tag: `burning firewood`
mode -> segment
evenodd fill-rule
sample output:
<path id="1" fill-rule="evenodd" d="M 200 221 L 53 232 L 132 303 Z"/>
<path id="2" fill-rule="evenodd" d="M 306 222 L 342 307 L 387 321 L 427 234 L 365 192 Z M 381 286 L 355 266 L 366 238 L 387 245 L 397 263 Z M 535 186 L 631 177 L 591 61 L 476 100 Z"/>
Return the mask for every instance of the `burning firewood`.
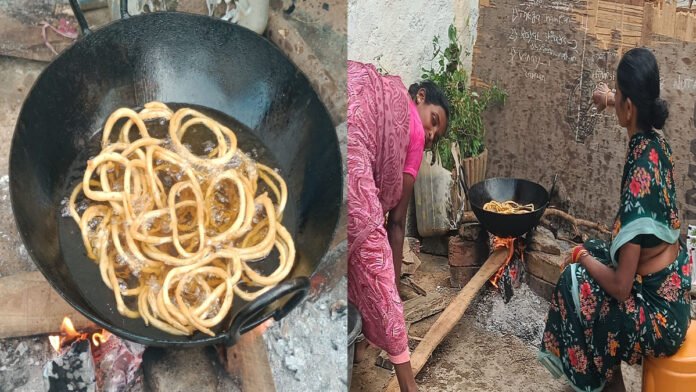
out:
<path id="1" fill-rule="evenodd" d="M 131 390 L 136 386 L 142 383 L 142 379 L 140 367 L 145 347 L 119 338 L 102 329 L 80 332 L 76 331 L 70 319 L 66 317 L 61 325 L 60 334 L 49 336 L 50 344 L 59 355 L 44 366 L 44 380 L 48 391 L 120 391 Z"/>
<path id="2" fill-rule="evenodd" d="M 95 365 L 91 353 L 89 340 L 85 339 L 81 339 L 73 343 L 56 358 L 46 364 L 43 374 L 47 385 L 47 390 L 50 392 L 69 391 L 88 392 L 96 391 Z"/>

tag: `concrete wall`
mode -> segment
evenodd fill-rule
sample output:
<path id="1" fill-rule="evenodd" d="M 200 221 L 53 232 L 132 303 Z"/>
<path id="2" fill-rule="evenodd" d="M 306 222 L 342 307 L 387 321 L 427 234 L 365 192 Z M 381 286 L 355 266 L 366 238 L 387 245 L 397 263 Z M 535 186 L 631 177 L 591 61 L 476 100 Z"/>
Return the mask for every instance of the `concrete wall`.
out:
<path id="1" fill-rule="evenodd" d="M 477 35 L 477 25 L 479 14 L 479 0 L 454 0 L 455 20 L 455 25 L 459 33 L 460 39 L 460 43 L 462 47 L 462 65 L 469 75 L 472 69 L 473 51 Z"/>
<path id="2" fill-rule="evenodd" d="M 400 76 L 407 85 L 420 79 L 422 67 L 429 67 L 432 56 L 432 38 L 439 34 L 443 43 L 447 43 L 447 28 L 455 19 L 455 4 L 458 0 L 439 0 L 410 2 L 395 0 L 348 0 L 348 58 L 352 60 L 373 63 L 391 74 Z"/>
<path id="3" fill-rule="evenodd" d="M 439 35 L 442 47 L 449 43 L 447 35 L 449 25 L 454 23 L 459 32 L 462 49 L 462 63 L 469 74 L 472 67 L 472 52 L 476 37 L 479 0 L 434 0 L 417 2 L 398 0 L 348 0 L 348 59 L 372 63 L 391 74 L 401 76 L 406 85 L 420 79 L 422 68 L 430 66 L 433 52 L 432 38 Z"/>

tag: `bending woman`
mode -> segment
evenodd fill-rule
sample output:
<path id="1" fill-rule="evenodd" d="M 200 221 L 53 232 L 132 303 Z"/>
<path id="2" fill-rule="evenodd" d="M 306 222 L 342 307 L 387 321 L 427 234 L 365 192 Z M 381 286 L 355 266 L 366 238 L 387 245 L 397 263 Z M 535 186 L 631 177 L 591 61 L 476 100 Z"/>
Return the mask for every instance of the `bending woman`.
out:
<path id="1" fill-rule="evenodd" d="M 622 180 L 620 203 L 614 225 L 611 245 L 597 240 L 591 240 L 574 249 L 553 293 L 539 357 L 541 362 L 557 377 L 565 374 L 575 391 L 598 391 L 610 386 L 615 390 L 624 390 L 620 367 L 622 360 L 632 364 L 640 363 L 643 356 L 668 356 L 676 353 L 683 342 L 690 320 L 690 268 L 685 246 L 679 239 L 680 231 L 673 171 L 672 151 L 666 140 L 656 130 L 662 128 L 668 116 L 667 104 L 660 97 L 660 79 L 656 59 L 648 49 L 638 48 L 624 53 L 617 70 L 617 89 L 615 94 L 602 85 L 594 95 L 595 102 L 600 108 L 613 105 L 620 125 L 628 130 L 629 142 Z"/>
<path id="2" fill-rule="evenodd" d="M 348 237 L 349 247 L 348 292 L 349 299 L 359 310 L 362 318 L 363 334 L 370 343 L 386 351 L 395 367 L 396 374 L 402 391 L 417 390 L 411 367 L 402 303 L 397 290 L 401 265 L 407 208 L 425 148 L 446 132 L 449 111 L 446 99 L 433 83 L 426 81 L 413 85 L 407 90 L 399 78 L 380 75 L 372 65 L 349 61 L 347 86 L 348 94 Z"/>

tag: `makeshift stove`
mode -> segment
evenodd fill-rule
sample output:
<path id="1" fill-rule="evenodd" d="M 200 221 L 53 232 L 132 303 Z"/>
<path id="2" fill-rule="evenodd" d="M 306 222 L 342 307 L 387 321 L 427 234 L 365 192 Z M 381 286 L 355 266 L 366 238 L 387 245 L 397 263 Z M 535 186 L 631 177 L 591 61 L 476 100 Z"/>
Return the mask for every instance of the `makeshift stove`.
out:
<path id="1" fill-rule="evenodd" d="M 82 391 L 86 392 L 99 391 L 131 391 L 137 389 L 142 383 L 141 363 L 145 346 L 124 340 L 102 329 L 93 328 L 83 332 L 76 331 L 70 319 L 66 317 L 61 326 L 59 335 L 49 336 L 49 340 L 57 355 L 44 366 L 43 372 L 46 390 L 51 391 Z"/>
<path id="2" fill-rule="evenodd" d="M 509 238 L 503 238 L 491 236 L 491 245 L 492 252 L 504 248 L 507 252 L 507 256 L 504 263 L 490 279 L 490 282 L 501 294 L 505 303 L 508 303 L 512 297 L 514 289 L 519 288 L 522 282 L 526 268 L 524 264 L 525 241 L 525 237 Z"/>
<path id="3" fill-rule="evenodd" d="M 524 278 L 525 270 L 524 257 L 527 241 L 526 236 L 502 238 L 488 233 L 477 223 L 462 226 L 459 231 L 459 235 L 451 237 L 449 242 L 448 257 L 450 268 L 450 282 L 452 287 L 464 287 L 479 270 L 482 264 L 487 260 L 491 253 L 502 250 L 506 253 L 505 261 L 488 280 L 501 294 L 505 303 L 509 302 L 514 290 L 519 287 Z"/>

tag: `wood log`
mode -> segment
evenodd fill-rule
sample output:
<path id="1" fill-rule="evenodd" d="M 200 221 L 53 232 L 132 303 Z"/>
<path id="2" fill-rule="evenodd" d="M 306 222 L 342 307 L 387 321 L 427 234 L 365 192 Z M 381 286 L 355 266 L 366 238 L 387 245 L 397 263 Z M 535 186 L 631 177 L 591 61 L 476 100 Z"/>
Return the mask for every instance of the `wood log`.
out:
<path id="1" fill-rule="evenodd" d="M 413 244 L 405 238 L 403 246 L 403 256 L 401 270 L 401 276 L 407 276 L 414 275 L 417 270 L 421 265 L 421 261 L 413 250 Z"/>
<path id="2" fill-rule="evenodd" d="M 491 255 L 478 272 L 447 307 L 426 334 L 423 339 L 411 355 L 411 366 L 413 370 L 414 376 L 421 370 L 435 349 L 459 321 L 474 298 L 479 291 L 496 271 L 503 265 L 507 257 L 508 249 L 500 249 L 491 254 Z M 395 375 L 390 381 L 386 389 L 389 392 L 395 392 L 399 391 L 399 386 Z"/>
<path id="3" fill-rule="evenodd" d="M 411 325 L 424 319 L 435 315 L 445 309 L 449 301 L 449 297 L 441 293 L 435 292 L 430 292 L 427 296 L 417 297 L 404 302 L 404 316 L 407 332 Z M 393 365 L 390 361 L 387 353 L 382 350 L 376 359 L 375 365 L 388 370 L 393 370 Z M 413 339 L 420 342 L 424 338 L 409 336 L 409 340 Z"/>
<path id="4" fill-rule="evenodd" d="M 419 285 L 412 280 L 410 276 L 405 276 L 400 279 L 400 284 L 401 288 L 409 288 L 419 295 L 422 296 L 426 296 L 427 292 Z"/>
<path id="5" fill-rule="evenodd" d="M 241 388 L 243 392 L 273 392 L 276 390 L 273 377 L 268 358 L 267 348 L 262 335 L 269 324 L 267 322 L 266 325 L 243 334 L 238 342 L 233 346 L 227 349 L 227 360 L 226 369 L 232 375 L 241 380 Z"/>
<path id="6" fill-rule="evenodd" d="M 553 216 L 558 217 L 567 221 L 571 224 L 577 233 L 577 227 L 580 226 L 590 229 L 593 229 L 605 234 L 610 234 L 610 232 L 606 225 L 591 221 L 577 218 L 563 211 L 552 208 L 547 208 L 544 213 L 544 217 L 549 217 Z"/>
<path id="7" fill-rule="evenodd" d="M 448 303 L 449 297 L 439 292 L 430 292 L 425 296 L 417 297 L 404 302 L 404 316 L 407 326 L 410 326 L 410 324 L 418 322 L 426 318 L 434 315 L 444 310 Z"/>
<path id="8" fill-rule="evenodd" d="M 64 317 L 69 317 L 77 331 L 94 325 L 66 302 L 50 285 L 39 271 L 34 272 L 20 273 L 0 278 L 0 316 L 0 338 L 19 337 L 57 333 Z"/>

